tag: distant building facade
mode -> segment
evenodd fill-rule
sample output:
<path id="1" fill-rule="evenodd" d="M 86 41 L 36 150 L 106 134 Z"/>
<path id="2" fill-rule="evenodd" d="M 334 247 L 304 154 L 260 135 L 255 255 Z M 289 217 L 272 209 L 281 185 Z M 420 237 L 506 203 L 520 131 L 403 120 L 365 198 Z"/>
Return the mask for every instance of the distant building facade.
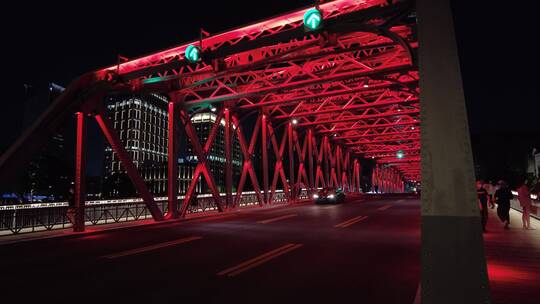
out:
<path id="1" fill-rule="evenodd" d="M 108 100 L 107 108 L 111 119 L 120 138 L 151 192 L 156 195 L 165 195 L 167 191 L 167 165 L 168 125 L 167 98 L 154 94 L 139 96 L 115 97 Z M 130 183 L 125 177 L 125 172 L 119 159 L 110 146 L 106 146 L 104 161 L 104 184 L 109 185 L 104 187 L 105 196 L 113 197 L 134 195 L 133 190 L 124 190 L 122 184 Z M 197 162 L 190 143 L 186 140 L 185 135 L 180 132 L 180 148 L 178 161 L 179 183 L 179 193 L 185 193 L 191 183 Z M 208 157 L 210 167 L 219 190 L 224 191 L 225 156 L 224 151 L 224 122 L 222 122 L 215 139 Z M 217 117 L 214 113 L 196 113 L 191 119 L 202 145 L 205 143 L 213 124 Z M 238 140 L 235 137 L 232 150 L 233 162 L 233 178 L 239 176 L 242 162 Z M 197 182 L 196 193 L 208 193 L 207 184 L 201 176 Z"/>

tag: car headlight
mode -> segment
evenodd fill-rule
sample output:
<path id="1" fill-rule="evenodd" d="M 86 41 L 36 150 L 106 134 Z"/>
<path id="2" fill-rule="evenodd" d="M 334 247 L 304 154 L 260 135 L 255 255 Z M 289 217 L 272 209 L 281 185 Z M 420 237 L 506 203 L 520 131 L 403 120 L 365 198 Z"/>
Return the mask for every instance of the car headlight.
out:
<path id="1" fill-rule="evenodd" d="M 335 197 L 335 195 L 333 194 L 329 194 L 328 197 L 330 199 L 334 199 Z"/>
<path id="2" fill-rule="evenodd" d="M 315 199 L 319 198 L 319 195 L 317 194 L 313 194 L 313 198 Z"/>

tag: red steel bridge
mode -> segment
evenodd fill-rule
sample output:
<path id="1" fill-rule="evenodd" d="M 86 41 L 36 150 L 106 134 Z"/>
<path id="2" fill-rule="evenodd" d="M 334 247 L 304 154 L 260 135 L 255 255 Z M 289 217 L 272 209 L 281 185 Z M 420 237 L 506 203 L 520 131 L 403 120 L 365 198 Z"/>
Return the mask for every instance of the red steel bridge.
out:
<path id="1" fill-rule="evenodd" d="M 486 302 L 488 289 L 478 212 L 475 202 L 470 145 L 449 1 L 336 0 L 319 2 L 315 5 L 218 34 L 204 34 L 197 40 L 85 74 L 74 80 L 54 103 L 0 159 L 0 182 L 6 182 L 31 156 L 61 122 L 75 114 L 77 122 L 75 193 L 75 230 L 84 231 L 86 132 L 87 120 L 94 118 L 117 155 L 155 221 L 184 217 L 199 176 L 206 181 L 219 211 L 236 208 L 247 183 L 251 184 L 260 205 L 269 204 L 278 189 L 282 189 L 290 202 L 298 198 L 301 183 L 311 193 L 319 187 L 336 186 L 351 192 L 360 190 L 361 158 L 371 158 L 378 164 L 373 173 L 374 183 L 387 192 L 402 192 L 406 181 L 422 181 L 422 248 L 423 252 L 422 295 L 426 303 L 466 303 Z M 107 115 L 104 101 L 107 97 L 127 93 L 155 93 L 168 96 L 168 198 L 166 210 L 160 210 L 137 170 Z M 177 156 L 180 127 L 191 142 L 198 162 L 193 179 L 183 201 L 178 202 Z M 209 168 L 207 156 L 221 122 L 225 123 L 225 197 L 221 197 Z M 190 113 L 209 109 L 216 108 L 217 118 L 206 142 L 200 142 L 190 119 Z M 232 181 L 231 141 L 235 136 L 239 141 L 244 161 L 240 181 Z M 320 27 L 311 26 L 304 21 L 307 10 L 316 8 Z M 262 171 L 259 175 L 255 172 L 254 154 L 260 154 Z M 471 227 L 479 232 L 460 234 L 455 231 L 470 231 Z M 462 286 L 462 292 L 455 293 L 455 286 Z"/>
<path id="2" fill-rule="evenodd" d="M 76 113 L 77 129 L 75 205 L 79 215 L 75 229 L 84 230 L 84 167 L 87 119 L 95 119 L 112 148 L 117 154 L 132 181 L 156 221 L 184 216 L 200 175 L 207 181 L 219 211 L 236 207 L 248 179 L 251 183 L 260 205 L 269 203 L 279 184 L 293 201 L 300 190 L 297 185 L 303 184 L 313 193 L 318 187 L 337 186 L 349 191 L 360 191 L 360 157 L 374 158 L 379 166 L 373 171 L 374 183 L 387 192 L 401 192 L 406 180 L 419 180 L 420 135 L 418 73 L 415 61 L 417 45 L 412 3 L 406 1 L 393 4 L 380 0 L 341 0 L 320 3 L 318 8 L 325 23 L 319 29 L 309 30 L 304 25 L 304 9 L 222 33 L 208 36 L 179 46 L 83 75 L 74 81 L 32 128 L 2 160 L 2 171 L 14 166 L 10 160 L 28 156 L 19 154 L 26 145 L 37 145 L 45 132 L 52 130 L 59 121 Z M 104 97 L 127 92 L 159 93 L 169 96 L 168 171 L 168 207 L 165 215 L 160 211 L 105 113 Z M 178 128 L 183 128 L 192 145 L 198 161 L 192 182 L 182 203 L 178 202 L 177 164 Z M 225 122 L 226 196 L 223 202 L 209 168 L 207 157 L 221 121 Z M 211 106 L 217 108 L 217 118 L 206 142 L 199 142 L 190 120 L 190 113 Z M 236 186 L 237 194 L 233 200 L 231 145 L 233 136 L 238 137 L 244 161 L 241 177 Z M 202 55 L 200 60 L 191 63 L 186 57 L 186 48 L 195 45 Z M 257 115 L 250 138 L 246 138 L 246 127 L 240 122 L 249 115 Z M 262 176 L 256 176 L 253 163 L 254 153 L 262 153 Z M 269 153 L 273 153 L 274 164 L 269 162 Z M 274 166 L 273 176 L 269 175 L 269 166 Z M 260 139 L 261 151 L 254 151 Z M 399 159 L 395 153 L 402 153 L 407 156 Z"/>

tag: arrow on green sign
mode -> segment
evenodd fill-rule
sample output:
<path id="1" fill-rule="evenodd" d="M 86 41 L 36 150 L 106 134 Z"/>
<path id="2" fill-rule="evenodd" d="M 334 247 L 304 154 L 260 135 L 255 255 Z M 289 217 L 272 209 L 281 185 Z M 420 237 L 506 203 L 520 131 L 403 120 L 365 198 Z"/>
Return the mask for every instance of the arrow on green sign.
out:
<path id="1" fill-rule="evenodd" d="M 200 58 L 200 54 L 199 50 L 196 46 L 192 45 L 189 45 L 186 49 L 185 56 L 187 60 L 193 63 L 197 62 Z"/>
<path id="2" fill-rule="evenodd" d="M 305 27 L 311 30 L 316 30 L 320 25 L 322 20 L 322 16 L 320 11 L 314 8 L 312 8 L 305 13 L 303 19 Z"/>

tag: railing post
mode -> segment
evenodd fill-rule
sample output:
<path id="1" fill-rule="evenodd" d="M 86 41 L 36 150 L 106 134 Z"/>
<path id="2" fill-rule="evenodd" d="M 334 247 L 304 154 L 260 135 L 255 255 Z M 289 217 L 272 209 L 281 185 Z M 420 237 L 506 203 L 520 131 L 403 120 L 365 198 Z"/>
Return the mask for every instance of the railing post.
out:
<path id="1" fill-rule="evenodd" d="M 85 187 L 86 163 L 86 116 L 84 112 L 77 112 L 76 115 L 77 124 L 76 137 L 76 156 L 74 190 L 74 207 L 75 213 L 74 217 L 73 230 L 76 232 L 83 232 L 85 229 L 85 200 L 86 196 Z"/>

